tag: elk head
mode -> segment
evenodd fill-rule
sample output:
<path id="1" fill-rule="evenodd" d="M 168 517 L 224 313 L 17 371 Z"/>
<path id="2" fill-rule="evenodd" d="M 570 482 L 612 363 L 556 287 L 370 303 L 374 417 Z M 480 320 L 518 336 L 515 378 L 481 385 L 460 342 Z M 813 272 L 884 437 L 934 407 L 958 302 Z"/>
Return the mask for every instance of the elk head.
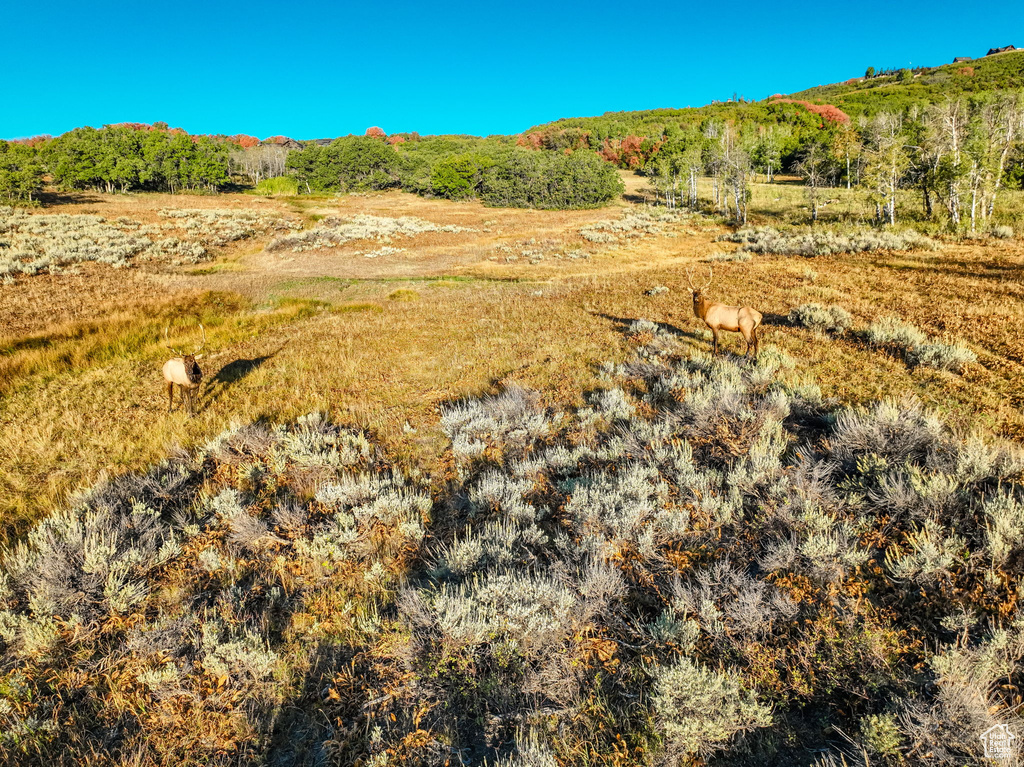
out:
<path id="1" fill-rule="evenodd" d="M 692 269 L 687 269 L 687 280 L 692 294 L 694 314 L 698 318 L 703 319 L 706 312 L 706 307 L 708 304 L 706 296 L 704 293 L 710 286 L 713 280 L 713 267 L 709 266 L 709 277 L 707 282 L 700 287 L 694 286 Z"/>
<path id="2" fill-rule="evenodd" d="M 202 333 L 202 341 L 193 353 L 186 353 L 170 345 L 168 337 L 169 325 L 165 328 L 164 335 L 165 345 L 176 355 L 164 364 L 163 369 L 169 400 L 169 413 L 173 408 L 174 385 L 178 385 L 181 391 L 181 398 L 188 407 L 190 414 L 194 415 L 196 402 L 202 377 L 202 373 L 197 361 L 203 357 L 201 353 L 206 343 L 205 329 L 200 321 L 199 326 Z"/>

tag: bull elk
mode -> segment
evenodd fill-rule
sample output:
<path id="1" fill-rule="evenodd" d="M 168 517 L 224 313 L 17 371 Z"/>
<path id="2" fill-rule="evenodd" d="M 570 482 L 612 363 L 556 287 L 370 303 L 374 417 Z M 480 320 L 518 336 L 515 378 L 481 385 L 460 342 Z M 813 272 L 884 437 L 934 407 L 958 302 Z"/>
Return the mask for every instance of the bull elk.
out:
<path id="1" fill-rule="evenodd" d="M 198 396 L 202 373 L 197 362 L 202 356 L 201 352 L 206 342 L 205 329 L 203 325 L 199 323 L 202 334 L 202 342 L 196 350 L 190 354 L 179 351 L 169 344 L 168 335 L 169 325 L 165 327 L 164 336 L 165 344 L 176 356 L 166 362 L 161 370 L 166 382 L 169 401 L 168 413 L 173 411 L 174 385 L 179 387 L 181 401 L 189 408 L 189 414 L 194 416 L 196 403 Z"/>
<path id="2" fill-rule="evenodd" d="M 713 353 L 717 354 L 720 331 L 740 332 L 746 342 L 745 358 L 752 348 L 755 360 L 758 354 L 759 342 L 757 331 L 762 321 L 762 314 L 751 307 L 741 307 L 709 301 L 704 293 L 710 286 L 713 279 L 713 267 L 709 267 L 709 278 L 706 284 L 698 288 L 693 285 L 692 270 L 687 270 L 687 277 L 693 298 L 693 309 L 695 316 L 703 321 L 713 333 Z"/>

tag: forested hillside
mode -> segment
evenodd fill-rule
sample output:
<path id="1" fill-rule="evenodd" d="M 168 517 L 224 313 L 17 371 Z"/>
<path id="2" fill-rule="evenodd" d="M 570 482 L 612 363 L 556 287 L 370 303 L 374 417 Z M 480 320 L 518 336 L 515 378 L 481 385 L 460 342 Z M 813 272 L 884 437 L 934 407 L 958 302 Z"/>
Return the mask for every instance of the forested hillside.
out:
<path id="1" fill-rule="evenodd" d="M 56 138 L 42 137 L 18 143 L 0 142 L 0 196 L 13 203 L 32 203 L 47 181 L 58 188 L 122 192 L 139 191 L 208 192 L 249 187 L 263 193 L 330 194 L 398 188 L 428 197 L 480 200 L 495 207 L 586 208 L 606 204 L 623 191 L 614 166 L 646 174 L 666 204 L 728 216 L 736 224 L 747 224 L 750 185 L 758 175 L 769 181 L 781 171 L 800 175 L 805 182 L 811 223 L 817 220 L 825 188 L 839 186 L 864 190 L 865 214 L 877 225 L 896 224 L 901 190 L 914 189 L 920 194 L 920 220 L 956 233 L 991 226 L 999 190 L 1020 185 L 1024 175 L 1021 86 L 1024 82 L 1024 52 L 1009 52 L 953 65 L 876 74 L 870 67 L 862 78 L 754 103 L 729 101 L 698 108 L 655 110 L 561 119 L 514 136 L 421 136 L 415 133 L 389 135 L 375 126 L 364 135 L 302 142 L 278 136 L 261 142 L 250 136 L 192 136 L 167 126 L 130 124 L 78 129 Z M 699 199 L 697 178 L 712 178 L 711 198 Z"/>

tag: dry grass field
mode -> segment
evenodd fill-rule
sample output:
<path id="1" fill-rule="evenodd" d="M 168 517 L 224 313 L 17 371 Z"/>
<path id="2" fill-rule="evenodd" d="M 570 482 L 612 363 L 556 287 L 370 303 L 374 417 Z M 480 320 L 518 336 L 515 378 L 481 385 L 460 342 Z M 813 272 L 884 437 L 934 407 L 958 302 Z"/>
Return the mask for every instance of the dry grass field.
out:
<path id="1" fill-rule="evenodd" d="M 540 390 L 548 400 L 570 408 L 595 383 L 598 364 L 623 358 L 623 328 L 638 317 L 656 321 L 697 347 L 709 341 L 691 311 L 684 269 L 737 246 L 715 240 L 728 229 L 711 218 L 678 215 L 606 242 L 592 242 L 580 230 L 596 223 L 662 211 L 644 205 L 643 179 L 627 175 L 627 198 L 608 209 L 566 212 L 490 209 L 474 202 L 433 201 L 398 192 L 336 198 L 186 197 L 83 194 L 66 198 L 42 211 L 156 222 L 158 211 L 170 208 L 256 209 L 296 221 L 307 230 L 333 218 L 408 216 L 469 231 L 431 231 L 383 240 L 357 239 L 327 250 L 266 249 L 273 233 L 225 244 L 210 262 L 178 265 L 143 263 L 125 270 L 91 262 L 61 273 L 28 276 L 0 285 L 0 529 L 7 538 L 99 477 L 144 468 L 175 449 L 205 442 L 233 423 L 290 419 L 317 409 L 369 431 L 412 472 L 434 466 L 446 444 L 439 427 L 439 405 L 515 382 Z M 853 402 L 913 394 L 958 427 L 1024 440 L 1024 284 L 1024 248 L 1014 239 L 944 240 L 938 250 L 806 258 L 756 255 L 748 262 L 714 261 L 714 298 L 756 306 L 766 315 L 764 340 L 791 353 L 826 396 Z M 894 315 L 943 340 L 963 342 L 979 357 L 962 375 L 917 368 L 851 337 L 835 340 L 789 325 L 785 318 L 792 307 L 811 302 L 843 306 L 861 328 L 880 316 Z M 200 412 L 193 420 L 179 410 L 168 415 L 160 369 L 168 355 L 160 334 L 172 322 L 176 345 L 194 341 L 198 319 L 208 334 Z M 799 191 L 784 185 L 758 185 L 751 207 L 755 219 L 784 204 L 799 208 Z M 835 189 L 848 218 L 858 206 Z M 733 334 L 725 348 L 742 351 L 741 340 Z M 670 291 L 648 296 L 655 285 Z"/>

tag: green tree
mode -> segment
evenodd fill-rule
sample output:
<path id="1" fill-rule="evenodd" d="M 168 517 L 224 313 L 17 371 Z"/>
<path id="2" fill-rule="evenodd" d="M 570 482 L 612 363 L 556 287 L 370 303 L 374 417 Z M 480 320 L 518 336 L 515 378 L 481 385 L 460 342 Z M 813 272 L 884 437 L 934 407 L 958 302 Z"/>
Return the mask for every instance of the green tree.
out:
<path id="1" fill-rule="evenodd" d="M 864 77 L 869 79 L 874 77 L 876 71 L 873 66 L 868 66 Z"/>
<path id="2" fill-rule="evenodd" d="M 384 140 L 377 137 L 363 136 L 350 136 L 337 139 L 326 147 L 312 146 L 290 153 L 285 165 L 307 192 L 336 192 L 377 190 L 398 186 L 401 159 L 394 148 Z"/>
<path id="3" fill-rule="evenodd" d="M 475 196 L 481 179 L 482 168 L 493 163 L 486 158 L 481 158 L 474 155 L 457 155 L 442 160 L 433 167 L 431 174 L 431 189 L 435 195 L 452 199 L 467 199 Z"/>
<path id="4" fill-rule="evenodd" d="M 0 140 L 0 197 L 11 203 L 31 203 L 36 195 L 42 190 L 43 180 L 43 167 L 35 148 Z"/>

